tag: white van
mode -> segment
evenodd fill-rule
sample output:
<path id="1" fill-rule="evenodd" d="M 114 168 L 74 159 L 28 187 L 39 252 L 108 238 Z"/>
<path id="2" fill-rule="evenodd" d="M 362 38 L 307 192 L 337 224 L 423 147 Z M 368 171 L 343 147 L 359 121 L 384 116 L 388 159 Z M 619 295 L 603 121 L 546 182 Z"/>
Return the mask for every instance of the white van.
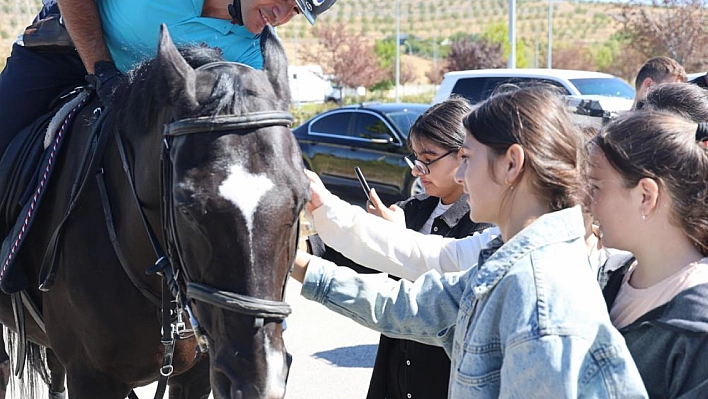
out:
<path id="1" fill-rule="evenodd" d="M 331 82 L 327 79 L 323 73 L 322 67 L 318 65 L 311 65 L 295 66 L 289 65 L 288 72 L 292 103 L 320 103 L 329 101 L 340 102 L 340 94 L 338 89 L 333 88 Z"/>
<path id="2" fill-rule="evenodd" d="M 433 104 L 441 102 L 448 98 L 451 94 L 457 94 L 465 97 L 474 104 L 484 100 L 500 85 L 507 83 L 524 85 L 528 82 L 541 82 L 550 84 L 561 88 L 565 95 L 581 98 L 603 98 L 606 102 L 608 97 L 615 98 L 613 108 L 620 110 L 627 110 L 631 108 L 635 92 L 634 88 L 621 79 L 612 75 L 603 73 L 586 71 L 555 69 L 482 69 L 478 70 L 456 71 L 445 74 L 443 81 L 434 98 Z"/>

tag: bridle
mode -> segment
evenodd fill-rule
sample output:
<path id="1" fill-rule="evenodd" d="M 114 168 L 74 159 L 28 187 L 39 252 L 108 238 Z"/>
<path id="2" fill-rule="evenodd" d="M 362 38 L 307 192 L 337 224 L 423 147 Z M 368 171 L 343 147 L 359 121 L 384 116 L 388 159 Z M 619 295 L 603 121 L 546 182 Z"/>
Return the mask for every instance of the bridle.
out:
<path id="1" fill-rule="evenodd" d="M 276 320 L 284 320 L 291 312 L 290 306 L 286 302 L 268 300 L 218 289 L 195 281 L 189 276 L 182 257 L 180 238 L 175 227 L 175 217 L 172 194 L 172 181 L 173 167 L 170 155 L 172 140 L 176 137 L 194 134 L 241 130 L 277 126 L 290 127 L 294 117 L 288 112 L 280 111 L 264 111 L 238 116 L 201 117 L 179 120 L 166 125 L 164 129 L 161 162 L 161 176 L 163 231 L 167 245 L 169 258 L 177 285 L 186 287 L 186 293 L 182 293 L 189 299 L 206 303 L 237 313 L 252 316 L 256 319 L 254 326 L 262 326 L 265 319 Z"/>
<path id="2" fill-rule="evenodd" d="M 117 133 L 116 138 L 124 169 L 150 241 L 158 259 L 146 273 L 157 273 L 163 276 L 163 324 L 170 325 L 168 316 L 164 315 L 170 309 L 165 304 L 165 291 L 169 291 L 176 300 L 178 307 L 187 311 L 201 352 L 208 350 L 208 341 L 205 334 L 201 329 L 188 304 L 189 299 L 206 303 L 237 313 L 254 317 L 254 327 L 262 327 L 266 320 L 282 321 L 292 312 L 290 307 L 286 302 L 268 300 L 219 289 L 195 281 L 189 276 L 182 257 L 180 238 L 175 227 L 175 218 L 172 193 L 172 182 L 173 166 L 171 160 L 172 141 L 175 137 L 196 134 L 243 130 L 277 126 L 289 127 L 294 119 L 287 111 L 263 111 L 236 116 L 232 115 L 181 119 L 168 124 L 164 127 L 161 154 L 161 205 L 163 236 L 167 245 L 167 252 L 164 251 L 146 215 L 137 193 L 134 177 L 121 135 Z M 184 331 L 173 327 L 172 335 L 178 335 Z M 170 330 L 163 327 L 163 342 L 169 338 L 165 335 Z M 283 293 L 285 287 L 286 279 L 283 283 Z"/>
<path id="3" fill-rule="evenodd" d="M 276 126 L 289 127 L 294 119 L 290 113 L 282 111 L 266 111 L 237 116 L 198 117 L 178 120 L 165 126 L 162 139 L 160 187 L 163 235 L 167 245 L 167 254 L 163 249 L 148 219 L 138 196 L 133 172 L 121 134 L 116 130 L 116 141 L 123 166 L 135 202 L 157 259 L 154 265 L 147 270 L 148 274 L 156 273 L 162 276 L 162 299 L 161 303 L 162 335 L 161 341 L 165 349 L 155 398 L 162 398 L 166 388 L 167 380 L 173 371 L 172 363 L 175 339 L 183 339 L 187 333 L 192 333 L 196 339 L 199 351 L 203 353 L 208 351 L 208 337 L 201 328 L 189 305 L 189 299 L 206 303 L 236 313 L 254 317 L 254 328 L 262 328 L 266 320 L 283 321 L 292 311 L 286 302 L 269 300 L 218 289 L 192 280 L 188 274 L 181 255 L 180 238 L 175 228 L 175 218 L 172 194 L 172 180 L 173 166 L 171 160 L 172 141 L 175 137 L 194 134 L 253 129 Z M 134 284 L 145 294 L 134 277 L 130 273 L 117 240 L 112 240 L 118 258 Z M 102 194 L 107 225 L 115 237 L 109 202 L 104 187 Z M 182 309 L 188 313 L 192 330 L 187 329 L 182 319 Z M 171 305 L 174 296 L 177 308 L 172 314 Z M 298 241 L 299 218 L 294 239 Z M 284 294 L 287 277 L 280 292 Z M 130 398 L 137 397 L 132 391 Z M 153 302 L 151 295 L 145 295 Z"/>
<path id="4" fill-rule="evenodd" d="M 189 305 L 189 300 L 203 302 L 232 312 L 254 317 L 254 328 L 262 328 L 266 320 L 283 321 L 291 312 L 290 306 L 282 301 L 268 300 L 219 289 L 193 280 L 189 275 L 183 261 L 179 236 L 175 227 L 174 200 L 172 196 L 172 183 L 173 167 L 171 154 L 172 144 L 175 137 L 194 134 L 246 130 L 277 126 L 291 127 L 293 116 L 287 111 L 260 111 L 237 116 L 230 115 L 180 119 L 164 126 L 160 163 L 160 185 L 162 232 L 167 248 L 165 252 L 146 215 L 143 204 L 138 195 L 134 175 L 121 134 L 116 129 L 115 136 L 124 171 L 130 185 L 131 192 L 157 259 L 146 272 L 150 274 L 156 273 L 162 276 L 162 299 L 161 303 L 131 271 L 116 238 L 111 240 L 116 253 L 127 275 L 146 297 L 161 308 L 162 330 L 161 340 L 165 350 L 155 398 L 162 398 L 166 390 L 167 380 L 174 370 L 172 364 L 175 340 L 187 338 L 191 332 L 195 338 L 200 352 L 207 352 L 209 341 L 206 334 L 201 328 Z M 112 238 L 116 233 L 111 214 L 110 203 L 101 172 L 97 176 L 107 225 Z M 197 70 L 210 69 L 221 66 L 242 66 L 252 70 L 250 66 L 224 61 L 218 61 L 200 66 Z M 183 311 L 188 313 L 192 330 L 187 329 L 182 317 Z M 300 218 L 296 218 L 297 226 L 294 232 L 294 239 L 297 244 Z M 281 289 L 281 298 L 285 291 L 286 276 Z M 172 311 L 172 302 L 176 302 L 176 309 Z M 129 398 L 137 397 L 132 390 Z"/>

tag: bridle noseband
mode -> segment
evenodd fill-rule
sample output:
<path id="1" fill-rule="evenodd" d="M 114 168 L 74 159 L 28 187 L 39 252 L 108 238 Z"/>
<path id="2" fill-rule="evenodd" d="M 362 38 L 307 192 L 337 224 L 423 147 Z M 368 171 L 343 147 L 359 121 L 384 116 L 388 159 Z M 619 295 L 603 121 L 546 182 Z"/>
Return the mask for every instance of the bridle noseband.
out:
<path id="1" fill-rule="evenodd" d="M 290 112 L 278 111 L 265 111 L 236 116 L 202 117 L 178 120 L 165 126 L 163 140 L 161 162 L 163 231 L 168 249 L 168 255 L 178 291 L 180 285 L 186 286 L 186 293 L 177 292 L 178 301 L 183 293 L 187 298 L 206 303 L 237 313 L 252 316 L 256 319 L 253 326 L 262 327 L 265 319 L 282 321 L 292 312 L 290 306 L 285 302 L 268 300 L 221 290 L 193 281 L 189 276 L 183 262 L 180 240 L 175 227 L 175 218 L 172 193 L 172 181 L 173 167 L 170 155 L 172 138 L 192 134 L 240 130 L 277 126 L 289 127 L 294 120 Z"/>

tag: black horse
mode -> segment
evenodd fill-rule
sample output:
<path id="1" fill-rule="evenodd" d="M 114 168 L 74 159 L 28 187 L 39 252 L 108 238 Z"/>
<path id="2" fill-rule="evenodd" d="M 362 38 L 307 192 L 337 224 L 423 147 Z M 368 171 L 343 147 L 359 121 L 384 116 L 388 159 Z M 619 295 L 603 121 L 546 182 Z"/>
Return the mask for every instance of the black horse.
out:
<path id="1" fill-rule="evenodd" d="M 163 26 L 157 57 L 132 71 L 118 88 L 109 110 L 103 116 L 103 131 L 111 135 L 96 162 L 82 156 L 97 117 L 93 105 L 79 112 L 63 143 L 62 156 L 56 160 L 57 176 L 50 181 L 15 265 L 24 269 L 30 281 L 44 282 L 46 292 L 33 287 L 27 291 L 42 312 L 46 333 L 28 316 L 26 326 L 28 340 L 48 348 L 65 369 L 69 399 L 123 399 L 135 388 L 157 380 L 162 372 L 174 371 L 169 381 L 171 399 L 207 398 L 211 387 L 216 398 L 283 398 L 289 364 L 282 337 L 282 321 L 290 309 L 283 301 L 284 289 L 297 245 L 298 218 L 309 193 L 299 148 L 289 129 L 287 62 L 283 48 L 268 26 L 261 36 L 264 70 L 219 60 L 218 52 L 198 48 L 179 53 Z M 161 291 L 170 291 L 178 298 L 172 302 L 171 327 L 181 339 L 175 340 L 172 364 L 166 364 L 161 325 Z M 9 296 L 1 295 L 0 322 L 13 329 L 17 329 Z M 40 270 L 49 253 L 54 265 L 49 275 Z M 192 335 L 188 309 L 200 326 Z M 74 171 L 88 170 L 88 178 L 77 180 Z M 166 275 L 168 290 L 159 275 Z"/>

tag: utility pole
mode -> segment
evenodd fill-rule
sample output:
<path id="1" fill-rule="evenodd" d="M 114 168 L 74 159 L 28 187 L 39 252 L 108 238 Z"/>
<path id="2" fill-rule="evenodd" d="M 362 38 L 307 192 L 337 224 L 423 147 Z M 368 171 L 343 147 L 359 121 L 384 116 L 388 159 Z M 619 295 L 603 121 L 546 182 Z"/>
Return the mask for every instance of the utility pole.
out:
<path id="1" fill-rule="evenodd" d="M 299 32 L 298 26 L 296 26 L 294 22 L 293 24 L 294 38 L 294 60 L 293 65 L 298 65 L 298 30 Z"/>
<path id="2" fill-rule="evenodd" d="M 547 68 L 552 68 L 552 53 L 553 19 L 553 0 L 549 0 L 548 15 L 548 31 L 547 64 Z"/>
<path id="3" fill-rule="evenodd" d="M 433 70 L 437 75 L 438 69 L 438 42 L 437 29 L 435 29 L 435 25 L 432 26 L 434 26 L 433 33 Z M 436 6 L 435 11 L 435 21 L 439 21 L 438 14 L 438 9 Z"/>
<path id="4" fill-rule="evenodd" d="M 398 103 L 400 102 L 399 94 L 400 76 L 400 0 L 396 0 L 396 44 L 395 48 L 396 56 L 395 61 L 396 65 L 395 76 L 395 102 Z"/>
<path id="5" fill-rule="evenodd" d="M 511 49 L 508 61 L 508 68 L 516 68 L 516 34 L 515 30 L 516 14 L 516 0 L 509 0 L 509 25 L 508 29 L 509 33 L 509 42 Z"/>

